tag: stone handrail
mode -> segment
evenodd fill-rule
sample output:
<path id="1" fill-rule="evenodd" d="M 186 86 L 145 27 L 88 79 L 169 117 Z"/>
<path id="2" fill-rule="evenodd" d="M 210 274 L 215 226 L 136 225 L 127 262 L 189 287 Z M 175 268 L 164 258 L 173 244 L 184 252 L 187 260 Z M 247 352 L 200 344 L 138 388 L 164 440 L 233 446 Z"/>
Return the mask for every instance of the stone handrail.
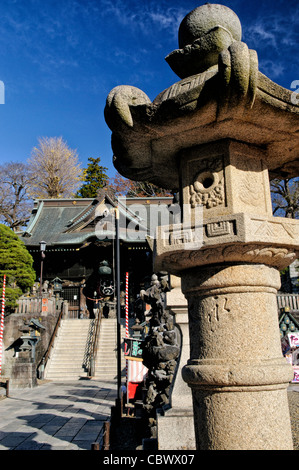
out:
<path id="1" fill-rule="evenodd" d="M 41 371 L 41 375 L 43 376 L 44 371 L 52 349 L 53 348 L 56 336 L 57 336 L 58 330 L 61 324 L 61 321 L 65 313 L 65 308 L 66 302 L 61 303 L 61 310 L 59 316 L 57 320 L 56 325 L 51 338 L 48 348 L 41 361 L 38 367 Z"/>
<path id="2" fill-rule="evenodd" d="M 100 306 L 97 318 L 96 319 L 95 327 L 93 333 L 92 341 L 92 345 L 90 354 L 89 373 L 90 376 L 94 376 L 95 372 L 94 368 L 95 366 L 95 361 L 97 354 L 99 338 L 100 329 L 103 310 L 103 306 Z"/>

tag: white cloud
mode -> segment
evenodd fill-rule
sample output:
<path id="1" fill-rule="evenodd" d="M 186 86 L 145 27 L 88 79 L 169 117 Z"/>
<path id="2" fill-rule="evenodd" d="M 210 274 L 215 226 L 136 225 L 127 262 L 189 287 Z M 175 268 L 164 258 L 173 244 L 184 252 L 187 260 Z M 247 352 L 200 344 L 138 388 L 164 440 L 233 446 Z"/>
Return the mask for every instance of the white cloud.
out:
<path id="1" fill-rule="evenodd" d="M 184 16 L 188 13 L 188 8 L 176 7 L 170 7 L 162 3 L 156 2 L 126 2 L 119 0 L 114 1 L 108 0 L 101 0 L 101 6 L 100 10 L 102 15 L 106 17 L 111 15 L 114 16 L 115 23 L 127 26 L 132 29 L 141 31 L 145 34 L 151 35 L 154 26 L 160 30 L 166 30 L 172 35 L 177 35 L 179 25 Z"/>
<path id="2" fill-rule="evenodd" d="M 270 15 L 266 14 L 257 18 L 253 23 L 243 26 L 244 34 L 244 38 L 246 42 L 250 42 L 251 46 L 255 47 L 258 49 L 263 49 L 271 47 L 277 50 L 281 50 L 281 45 L 294 46 L 298 45 L 299 33 L 298 34 L 299 26 L 299 6 L 295 10 L 291 9 L 291 10 L 284 11 L 284 15 L 279 11 Z"/>
<path id="3" fill-rule="evenodd" d="M 276 35 L 268 30 L 262 22 L 261 22 L 254 24 L 250 29 L 250 31 L 249 36 L 252 42 L 258 46 L 260 45 L 262 40 L 263 45 L 267 44 L 273 46 L 273 47 L 277 47 Z"/>
<path id="4" fill-rule="evenodd" d="M 261 72 L 270 77 L 273 79 L 275 79 L 283 75 L 285 71 L 285 67 L 282 63 L 274 61 L 268 60 L 260 60 L 259 63 L 259 68 Z"/>

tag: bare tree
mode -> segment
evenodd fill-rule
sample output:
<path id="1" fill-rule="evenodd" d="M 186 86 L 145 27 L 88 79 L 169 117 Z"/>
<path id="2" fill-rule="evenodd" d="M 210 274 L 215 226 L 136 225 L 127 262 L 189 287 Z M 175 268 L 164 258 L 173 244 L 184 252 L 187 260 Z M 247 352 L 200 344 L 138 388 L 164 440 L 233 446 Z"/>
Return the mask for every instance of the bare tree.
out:
<path id="1" fill-rule="evenodd" d="M 159 197 L 172 196 L 172 191 L 160 188 L 153 184 L 148 182 L 139 182 L 127 179 L 123 177 L 117 172 L 114 178 L 110 179 L 110 186 L 114 191 L 117 196 L 120 195 L 130 197 Z"/>
<path id="2" fill-rule="evenodd" d="M 29 194 L 34 198 L 51 198 L 72 197 L 82 182 L 82 170 L 78 161 L 78 156 L 76 150 L 70 149 L 65 141 L 60 137 L 43 137 L 38 140 L 39 146 L 34 148 L 28 161 L 32 178 Z"/>
<path id="3" fill-rule="evenodd" d="M 298 218 L 299 214 L 299 178 L 294 178 L 292 179 L 282 179 L 284 180 L 275 179 L 271 181 L 271 186 L 273 209 L 273 214 L 274 214 L 289 218 Z"/>
<path id="4" fill-rule="evenodd" d="M 5 224 L 15 231 L 24 226 L 28 222 L 33 203 L 32 202 L 28 195 L 28 188 L 30 184 L 31 178 L 26 164 L 17 162 L 11 162 L 0 166 L 0 222 Z"/>

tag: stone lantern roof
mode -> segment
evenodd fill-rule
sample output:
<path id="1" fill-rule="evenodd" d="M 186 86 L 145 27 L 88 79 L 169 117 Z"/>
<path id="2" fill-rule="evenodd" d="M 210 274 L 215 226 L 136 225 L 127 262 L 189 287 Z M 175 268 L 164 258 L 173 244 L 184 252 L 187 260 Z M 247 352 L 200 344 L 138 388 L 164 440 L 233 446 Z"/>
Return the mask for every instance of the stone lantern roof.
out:
<path id="1" fill-rule="evenodd" d="M 134 180 L 145 180 L 166 188 L 179 189 L 179 169 L 177 156 L 186 146 L 193 147 L 217 140 L 226 139 L 239 141 L 264 150 L 264 163 L 270 174 L 270 178 L 279 177 L 291 178 L 298 175 L 299 117 L 299 106 L 296 94 L 276 84 L 258 70 L 258 58 L 256 52 L 249 49 L 245 43 L 241 41 L 241 27 L 238 17 L 228 8 L 222 5 L 206 4 L 194 10 L 182 21 L 179 32 L 179 48 L 166 57 L 167 62 L 182 79 L 159 94 L 152 103 L 144 92 L 131 86 L 119 86 L 113 89 L 108 96 L 105 111 L 106 122 L 112 131 L 112 146 L 114 154 L 114 165 L 121 174 Z"/>

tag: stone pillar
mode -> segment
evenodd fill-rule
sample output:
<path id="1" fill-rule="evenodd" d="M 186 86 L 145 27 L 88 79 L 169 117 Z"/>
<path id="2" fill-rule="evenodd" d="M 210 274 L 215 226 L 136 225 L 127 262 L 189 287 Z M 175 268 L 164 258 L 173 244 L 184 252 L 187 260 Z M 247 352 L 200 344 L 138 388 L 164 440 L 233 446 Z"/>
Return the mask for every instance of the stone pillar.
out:
<path id="1" fill-rule="evenodd" d="M 188 315 L 188 306 L 187 301 L 181 289 L 181 279 L 175 276 L 170 276 L 170 283 L 172 288 L 171 291 L 166 293 L 166 308 L 174 317 L 174 322 L 180 333 L 181 341 L 181 348 L 179 360 L 171 396 L 171 405 L 172 409 L 180 409 L 188 410 L 192 409 L 192 398 L 190 390 L 182 378 L 182 368 L 186 363 L 190 356 L 189 322 Z"/>
<path id="2" fill-rule="evenodd" d="M 238 264 L 222 265 L 218 264 L 197 269 L 183 275 L 182 279 L 184 292 L 188 299 L 191 346 L 190 360 L 183 370 L 183 377 L 192 389 L 194 406 L 195 430 L 198 449 L 292 449 L 292 442 L 286 388 L 293 375 L 281 354 L 276 298 L 276 289 L 280 286 L 279 274 L 276 269 L 260 264 Z"/>
<path id="3" fill-rule="evenodd" d="M 30 358 L 28 352 L 20 352 L 18 358 L 16 358 L 13 364 L 10 376 L 10 386 L 12 389 L 16 388 L 32 388 L 37 386 L 36 365 L 34 361 Z"/>
<path id="4" fill-rule="evenodd" d="M 166 308 L 170 313 L 174 315 L 175 322 L 175 326 L 179 329 L 181 338 L 181 351 L 175 376 L 174 383 L 170 398 L 171 408 L 162 412 L 157 414 L 157 428 L 158 450 L 192 450 L 196 448 L 194 431 L 192 397 L 191 391 L 182 378 L 182 369 L 190 356 L 189 328 L 188 327 L 188 308 L 186 299 L 183 294 L 181 288 L 181 279 L 175 276 L 171 276 L 171 284 L 172 290 L 166 294 Z"/>

